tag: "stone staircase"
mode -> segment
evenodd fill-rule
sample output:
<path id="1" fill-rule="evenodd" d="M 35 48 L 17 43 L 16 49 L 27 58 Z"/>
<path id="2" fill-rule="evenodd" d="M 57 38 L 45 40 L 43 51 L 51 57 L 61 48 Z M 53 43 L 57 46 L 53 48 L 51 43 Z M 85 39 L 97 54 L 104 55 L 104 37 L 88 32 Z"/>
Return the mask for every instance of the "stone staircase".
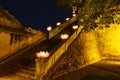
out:
<path id="1" fill-rule="evenodd" d="M 24 80 L 22 79 L 27 80 L 34 80 L 35 78 L 35 67 L 30 66 L 30 67 L 23 68 L 15 74 L 17 76 L 23 78 L 20 80 Z"/>
<path id="2" fill-rule="evenodd" d="M 22 61 L 22 62 L 17 59 L 18 60 L 11 60 L 0 66 L 0 80 L 34 80 L 35 78 L 35 63 L 32 63 L 35 61 Z"/>

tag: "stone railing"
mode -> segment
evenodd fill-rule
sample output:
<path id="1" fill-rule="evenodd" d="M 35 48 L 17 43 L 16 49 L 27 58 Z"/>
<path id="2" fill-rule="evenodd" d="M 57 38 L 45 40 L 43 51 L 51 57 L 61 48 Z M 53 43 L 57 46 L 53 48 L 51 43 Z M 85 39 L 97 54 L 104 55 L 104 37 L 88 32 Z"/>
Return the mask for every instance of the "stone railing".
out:
<path id="1" fill-rule="evenodd" d="M 54 36 L 67 27 L 76 21 L 76 16 L 74 17 L 69 20 L 68 20 L 61 24 L 52 29 L 49 33 L 49 39 L 53 37 Z"/>
<path id="2" fill-rule="evenodd" d="M 53 54 L 48 58 L 46 59 L 36 59 L 36 79 L 39 80 L 43 80 L 43 76 L 45 76 L 49 70 L 55 63 L 58 59 L 68 48 L 73 41 L 74 41 L 81 31 L 81 30 L 83 27 L 84 26 L 80 26 L 69 38 L 69 39 L 62 44 L 59 48 L 60 49 L 55 50 L 57 51 L 51 52 L 49 52 Z"/>

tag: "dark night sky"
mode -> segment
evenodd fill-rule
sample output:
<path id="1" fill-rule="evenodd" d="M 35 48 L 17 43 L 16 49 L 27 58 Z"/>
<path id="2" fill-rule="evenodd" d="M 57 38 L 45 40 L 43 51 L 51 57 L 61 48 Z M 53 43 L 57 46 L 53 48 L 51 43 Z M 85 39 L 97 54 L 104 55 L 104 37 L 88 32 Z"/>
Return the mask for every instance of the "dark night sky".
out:
<path id="1" fill-rule="evenodd" d="M 43 31 L 46 30 L 46 27 L 49 26 L 49 25 L 54 27 L 56 24 L 56 22 L 61 22 L 65 21 L 66 16 L 67 17 L 70 17 L 71 15 L 71 11 L 69 10 L 63 9 L 65 8 L 56 7 L 55 0 L 0 0 L 0 5 L 3 5 L 1 6 L 9 11 L 9 13 L 10 13 L 15 16 L 15 18 L 19 20 L 20 21 L 22 25 L 33 28 L 34 29 L 39 29 Z"/>

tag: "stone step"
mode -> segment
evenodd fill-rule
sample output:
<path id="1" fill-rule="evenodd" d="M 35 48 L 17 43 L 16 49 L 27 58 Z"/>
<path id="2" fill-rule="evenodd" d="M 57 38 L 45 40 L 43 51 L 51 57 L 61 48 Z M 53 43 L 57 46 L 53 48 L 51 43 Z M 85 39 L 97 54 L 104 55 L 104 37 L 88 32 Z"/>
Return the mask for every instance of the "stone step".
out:
<path id="1" fill-rule="evenodd" d="M 16 76 L 17 78 L 17 76 L 19 77 L 26 78 L 23 80 L 26 80 L 28 77 L 28 80 L 30 79 L 33 80 L 35 79 L 35 66 L 34 65 L 26 66 L 18 65 L 14 65 L 11 63 L 1 68 L 3 71 L 4 72 L 6 72 L 3 74 L 15 74 Z"/>
<path id="2" fill-rule="evenodd" d="M 14 74 L 17 76 L 23 77 L 29 79 L 33 79 L 34 80 L 35 78 L 35 73 L 28 73 L 26 72 L 24 73 L 20 71 L 19 71 Z"/>
<path id="3" fill-rule="evenodd" d="M 108 57 L 102 57 L 103 60 L 111 60 L 116 61 L 120 61 L 120 56 L 110 56 Z"/>
<path id="4" fill-rule="evenodd" d="M 37 67 L 33 66 L 29 66 L 25 67 L 21 67 L 25 70 L 30 71 L 35 71 L 35 68 Z"/>
<path id="5" fill-rule="evenodd" d="M 9 80 L 35 80 L 35 78 L 29 78 L 24 76 L 18 75 L 20 76 L 16 75 L 12 77 L 14 78 Z"/>
<path id="6" fill-rule="evenodd" d="M 35 70 L 33 70 L 21 69 L 19 72 L 31 75 L 31 76 L 35 76 Z"/>

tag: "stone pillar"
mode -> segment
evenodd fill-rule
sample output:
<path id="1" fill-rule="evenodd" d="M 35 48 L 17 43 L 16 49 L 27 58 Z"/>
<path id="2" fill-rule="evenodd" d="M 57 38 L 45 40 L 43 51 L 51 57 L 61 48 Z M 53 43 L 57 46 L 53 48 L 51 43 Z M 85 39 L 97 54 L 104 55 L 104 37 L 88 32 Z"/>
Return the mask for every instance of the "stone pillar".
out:
<path id="1" fill-rule="evenodd" d="M 47 40 L 49 40 L 49 31 L 47 31 Z"/>
<path id="2" fill-rule="evenodd" d="M 43 80 L 43 75 L 44 77 L 46 73 L 45 60 L 46 59 L 37 59 L 35 60 L 36 62 L 36 70 L 35 74 L 36 80 Z"/>

